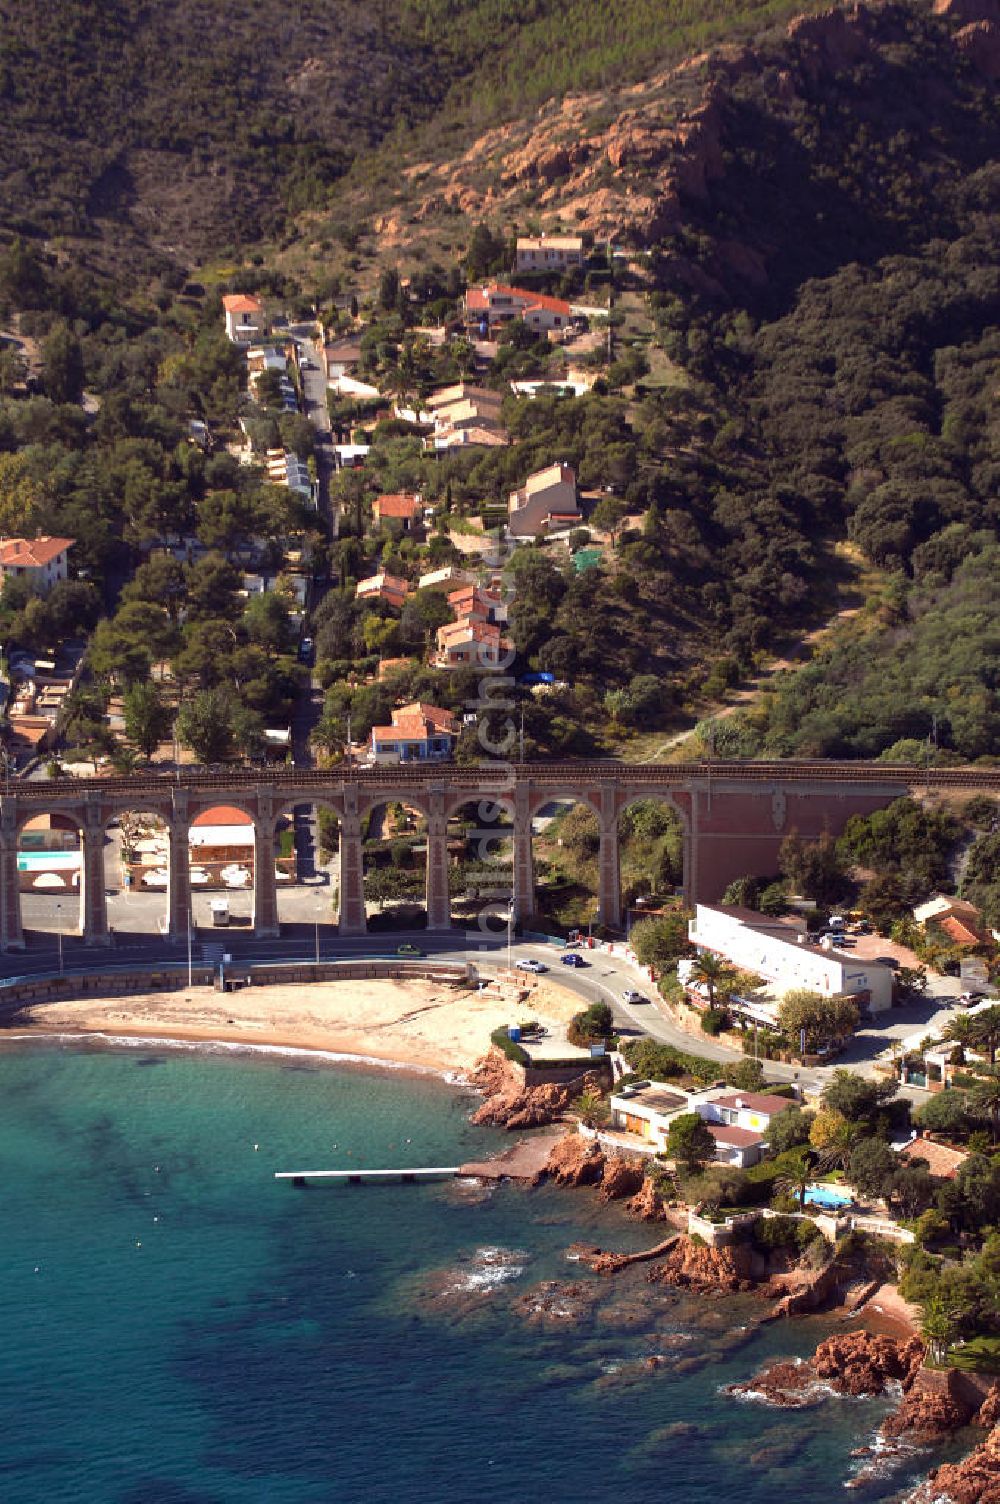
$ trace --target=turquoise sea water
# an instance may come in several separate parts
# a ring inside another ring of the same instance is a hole
[[[434,1503],[619,1500],[712,1504],[735,1493],[742,1504],[772,1504],[776,1494],[814,1504],[841,1498],[852,1446],[870,1437],[885,1404],[833,1399],[818,1410],[780,1413],[719,1394],[720,1385],[753,1373],[770,1354],[807,1353],[827,1329],[817,1320],[740,1334],[752,1302],[694,1300],[648,1284],[641,1269],[608,1281],[589,1275],[565,1256],[574,1240],[637,1248],[656,1235],[597,1205],[591,1193],[446,1184],[297,1190],[272,1178],[274,1169],[454,1163],[499,1146],[504,1136],[468,1125],[469,1097],[431,1078],[149,1048],[114,1052],[29,1044],[0,1055],[0,1499],[6,1504],[210,1504],[429,1501]],[[533,1318],[517,1306],[545,1281],[567,1282]]]

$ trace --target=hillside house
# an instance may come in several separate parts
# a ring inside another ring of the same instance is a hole
[[[931,899],[913,909],[914,918],[925,930],[930,927],[938,929],[959,949],[968,949],[990,942],[990,936],[982,921],[981,911],[975,904],[959,898],[936,894]]]
[[[472,576],[453,565],[448,565],[421,575],[418,581],[418,590],[434,590],[447,594],[457,593],[460,588],[472,583]]]
[[[506,624],[507,618],[507,605],[500,592],[469,584],[447,594],[448,603],[455,614],[457,620],[480,621],[498,625]]]
[[[572,326],[572,311],[569,303],[528,290],[497,284],[488,284],[478,288],[469,288],[465,298],[465,321],[468,328],[486,338],[499,327],[515,319],[520,319],[536,332],[563,331]]]
[[[582,265],[584,260],[583,240],[581,236],[567,235],[542,235],[535,237],[518,237],[516,244],[516,268],[517,272],[562,271],[570,267]]]
[[[567,465],[556,463],[528,477],[523,486],[510,493],[508,503],[508,529],[513,537],[532,537],[556,527],[572,526],[581,521],[575,472]]]
[[[716,1161],[746,1169],[758,1162],[765,1149],[764,1134],[774,1117],[796,1105],[791,1099],[763,1093],[738,1092],[728,1088],[713,1087],[691,1092],[670,1084],[647,1082],[623,1088],[610,1102],[613,1129],[636,1136],[646,1153],[666,1152],[670,1125],[675,1118],[695,1111],[703,1118],[714,1140]]]
[[[356,598],[364,600],[382,600],[397,610],[401,610],[411,591],[410,583],[402,578],[382,573],[358,582],[356,589]]]
[[[253,295],[241,294],[228,294],[222,298],[225,320],[225,333],[232,342],[242,346],[254,345],[267,331],[267,322],[262,301]]]
[[[456,622],[439,627],[437,634],[437,651],[435,662],[438,667],[447,669],[469,666],[495,670],[510,663],[513,653],[513,643],[502,635],[499,626],[487,622],[462,619]]]
[[[389,765],[414,762],[441,761],[450,757],[458,732],[456,718],[452,712],[423,702],[415,702],[391,711],[391,726],[373,727],[370,736],[368,756],[370,762],[377,765]]]
[[[32,539],[12,537],[0,539],[0,588],[9,579],[25,579],[36,594],[45,595],[57,583],[68,578],[68,551],[75,544],[75,539],[42,535]]]
[[[300,496],[305,503],[314,508],[318,505],[318,488],[316,482],[311,477],[307,463],[291,451],[276,449],[266,451],[265,463],[268,479],[272,484],[285,486]]]
[[[424,506],[422,496],[403,493],[381,495],[372,502],[373,517],[377,525],[388,525],[393,532],[407,533],[418,529],[423,522]]]
[[[892,970],[877,961],[866,961],[828,945],[811,945],[803,933],[757,912],[733,906],[696,905],[696,917],[689,922],[689,939],[696,946],[725,958],[735,966],[764,978],[779,998],[792,989],[804,988],[827,997],[846,994],[855,998],[862,1012],[881,1013],[892,1007]]]

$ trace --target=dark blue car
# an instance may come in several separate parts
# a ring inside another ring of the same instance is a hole
[[[588,964],[580,954],[576,952],[569,952],[561,957],[562,964],[576,968],[584,967]]]

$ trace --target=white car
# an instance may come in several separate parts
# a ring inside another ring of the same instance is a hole
[[[648,1004],[649,1000],[645,995],[634,989],[626,989],[622,995],[623,1002],[627,1004]]]
[[[515,969],[536,974],[544,973],[549,969],[545,964],[537,960],[529,958],[519,959],[515,964]]]

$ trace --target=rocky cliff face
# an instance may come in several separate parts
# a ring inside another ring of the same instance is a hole
[[[663,1260],[651,1269],[647,1277],[651,1283],[665,1283],[708,1293],[729,1293],[752,1290],[754,1286],[752,1252],[748,1244],[736,1244],[718,1248],[696,1243],[686,1235],[682,1235]]]
[[[815,1402],[830,1391],[851,1396],[875,1396],[885,1393],[890,1384],[899,1383],[905,1389],[912,1385],[924,1355],[923,1344],[916,1338],[904,1340],[861,1332],[834,1335],[819,1345],[813,1357],[805,1362],[779,1363],[771,1365],[745,1384],[733,1386],[735,1392],[761,1395],[774,1405],[794,1408]]]
[[[492,1048],[470,1074],[470,1083],[487,1098],[472,1117],[472,1122],[479,1125],[504,1127],[510,1130],[537,1128],[560,1120],[570,1101],[585,1091],[602,1089],[599,1078],[589,1073],[570,1085],[545,1085],[527,1088],[515,1069],[499,1050]]]
[[[986,1439],[960,1462],[943,1466],[931,1471],[926,1482],[910,1495],[907,1504],[1000,1504],[1000,1425],[992,1429]]]

